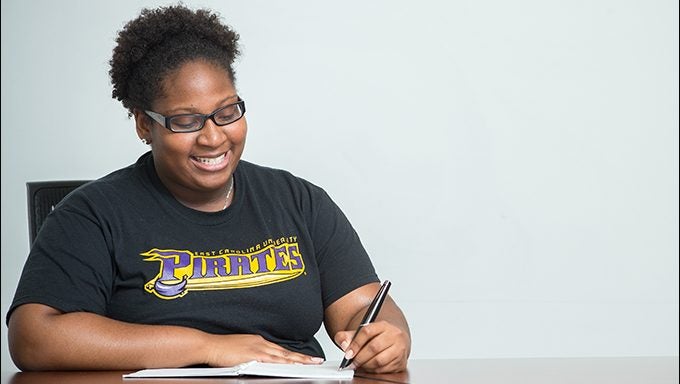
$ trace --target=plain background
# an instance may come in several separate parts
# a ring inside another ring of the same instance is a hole
[[[393,280],[392,294],[411,321],[414,358],[442,358],[678,355],[678,2],[674,0],[602,1],[366,1],[216,1],[187,2],[216,9],[241,35],[242,56],[237,64],[237,88],[248,104],[249,139],[243,159],[288,170],[325,188],[353,222],[383,279]],[[3,321],[28,251],[25,183],[32,180],[97,178],[135,161],[148,147],[140,143],[122,105],[112,99],[107,67],[117,31],[143,7],[168,3],[154,1],[2,0],[2,311]],[[2,327],[2,370],[14,370],[7,349],[7,327]],[[324,338],[328,359],[340,359],[340,353]]]

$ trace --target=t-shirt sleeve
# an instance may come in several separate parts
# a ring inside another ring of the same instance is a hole
[[[102,314],[106,313],[106,303],[109,297],[113,273],[112,261],[103,228],[85,194],[76,191],[59,203],[46,219],[32,247],[22,272],[12,304],[7,314],[7,322],[13,310],[20,305],[28,303],[38,303],[47,305],[64,312],[82,311]]]
[[[379,281],[373,265],[358,235],[347,218],[341,210],[331,199],[326,192],[319,188],[315,192],[315,207],[311,231],[318,265],[319,266],[323,304],[325,308],[349,292],[366,284]]]

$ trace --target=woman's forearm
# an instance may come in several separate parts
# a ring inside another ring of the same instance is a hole
[[[9,345],[14,361],[21,370],[110,370],[193,365],[206,362],[202,348],[206,345],[204,341],[208,335],[201,331],[185,327],[132,324],[113,320],[96,314],[81,312],[63,314],[49,307],[38,304],[26,304],[16,309],[11,317],[9,325]]]

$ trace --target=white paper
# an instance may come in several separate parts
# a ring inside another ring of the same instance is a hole
[[[217,368],[181,368],[159,369],[146,369],[124,375],[123,378],[153,378],[184,377],[211,377],[242,376],[246,375],[294,378],[335,379],[352,379],[354,371],[350,369],[338,370],[339,363],[327,362],[320,365],[287,364],[267,363],[263,363],[253,361],[242,364],[233,367]]]

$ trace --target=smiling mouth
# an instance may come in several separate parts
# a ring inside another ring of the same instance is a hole
[[[226,154],[223,154],[219,156],[214,158],[202,157],[194,157],[196,160],[203,164],[210,165],[216,165],[222,163],[225,159]]]

